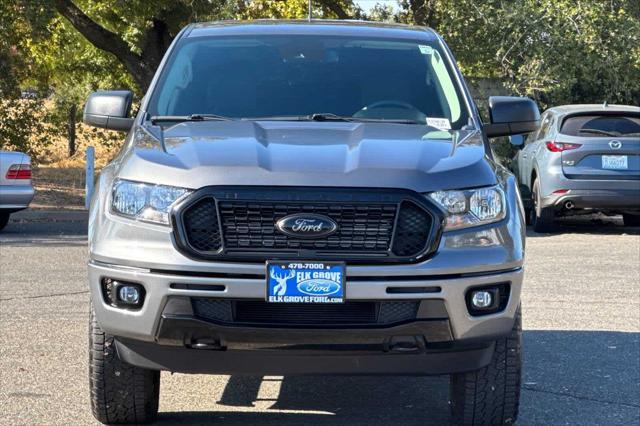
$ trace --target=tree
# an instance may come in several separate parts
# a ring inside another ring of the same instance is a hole
[[[533,97],[544,107],[556,104],[600,102],[640,104],[640,0],[399,0],[399,9],[391,19],[400,22],[431,26],[443,36],[453,51],[466,76],[492,78],[503,81],[509,90],[516,94]],[[373,9],[377,15],[389,21],[389,14],[380,13],[384,9]]]
[[[252,1],[180,0],[160,0],[120,2],[115,0],[93,1],[52,0],[50,4],[58,14],[67,19],[79,33],[94,46],[115,56],[132,78],[139,90],[145,92],[166,50],[181,28],[189,22],[214,19],[233,18],[237,14],[251,15],[251,11],[264,10],[266,18],[275,15],[269,12],[289,9],[295,11],[289,4],[306,4],[306,1]],[[320,7],[321,16],[332,16],[344,19],[351,16],[349,8],[353,5],[350,0],[314,0]],[[26,0],[25,6],[29,7],[30,0]]]

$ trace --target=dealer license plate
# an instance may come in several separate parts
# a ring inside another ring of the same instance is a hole
[[[628,170],[628,157],[625,155],[602,155],[602,169],[619,170]]]
[[[270,261],[266,263],[267,275],[267,301],[273,303],[343,303],[345,298],[345,264],[341,262],[282,262]]]

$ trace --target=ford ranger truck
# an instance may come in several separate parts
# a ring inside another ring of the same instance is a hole
[[[123,90],[93,92],[84,108],[84,121],[90,125],[128,132],[122,151],[102,171],[91,203],[89,231],[90,347],[90,384],[93,415],[103,423],[136,423],[153,421],[157,415],[161,372],[238,375],[450,375],[450,405],[454,424],[504,424],[516,421],[521,381],[521,318],[520,307],[525,241],[523,209],[514,176],[494,159],[488,138],[532,132],[539,123],[538,107],[528,98],[491,97],[488,122],[483,123],[449,49],[439,35],[427,28],[356,22],[310,21],[255,21],[194,24],[182,29],[170,46],[134,117],[130,117],[132,93]]]

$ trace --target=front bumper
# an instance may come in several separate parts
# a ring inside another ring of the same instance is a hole
[[[15,210],[13,211],[24,209],[28,207],[34,196],[35,192],[31,185],[2,185],[0,188],[0,209],[5,210]]]
[[[266,278],[211,277],[142,271],[94,263],[89,264],[89,279],[95,312],[99,323],[105,332],[113,335],[148,341],[156,341],[163,310],[170,297],[203,297],[237,299],[264,300],[266,291]],[[369,281],[359,276],[357,281],[350,282],[351,272],[357,267],[347,267],[348,301],[373,300],[377,301],[398,300],[443,300],[450,323],[454,340],[491,339],[508,334],[511,329],[519,302],[523,276],[523,268],[502,272],[456,276],[434,276],[410,277],[385,281],[373,276]],[[470,316],[464,299],[468,288],[508,282],[511,289],[508,304],[502,312],[481,316]],[[104,277],[143,284],[146,294],[144,304],[139,311],[125,310],[108,305],[102,298],[101,281]],[[389,293],[388,288],[407,288],[438,287],[440,291],[427,293]],[[197,290],[199,286],[217,286],[218,290]],[[189,284],[190,289],[179,288],[181,284]]]

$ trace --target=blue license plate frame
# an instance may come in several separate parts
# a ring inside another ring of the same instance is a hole
[[[266,301],[270,303],[279,303],[292,304],[296,303],[309,304],[321,304],[344,303],[346,298],[346,278],[345,274],[346,268],[345,262],[303,261],[266,261]]]

